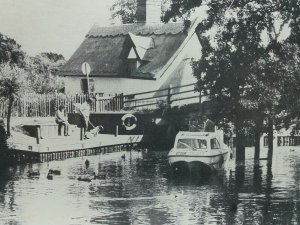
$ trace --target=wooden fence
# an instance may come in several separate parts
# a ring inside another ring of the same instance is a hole
[[[201,94],[195,90],[195,84],[194,83],[178,86],[173,86],[175,87],[170,86],[167,88],[151,91],[137,93],[129,95],[124,95],[124,109],[130,109],[134,110],[141,109],[155,109],[161,106],[166,105],[172,106],[181,105],[185,105],[193,103],[200,102]]]
[[[126,110],[139,110],[144,109],[151,110],[156,109],[165,105],[173,106],[180,105],[184,105],[199,102],[201,97],[203,98],[198,91],[195,90],[195,84],[188,84],[174,87],[170,87],[151,91],[136,93],[128,95],[123,95],[123,94],[112,96],[95,95],[91,111],[94,112],[108,112]],[[12,112],[12,116],[19,117],[43,117],[54,116],[56,110],[59,105],[64,105],[66,113],[71,113],[76,111],[74,103],[82,103],[86,101],[87,95],[66,95],[62,94],[50,95],[41,95],[33,94],[35,95],[22,96],[14,101]],[[7,100],[0,99],[0,117],[6,117],[8,104]]]
[[[43,117],[54,116],[56,110],[58,106],[63,105],[67,113],[76,112],[75,103],[82,103],[86,101],[88,95],[66,95],[62,94],[50,95],[41,95],[33,94],[26,96],[22,96],[14,101],[12,112],[12,116],[17,117]],[[91,110],[93,112],[119,111],[123,108],[123,95],[105,96],[95,95]],[[0,99],[0,117],[7,117],[8,101],[4,99]]]

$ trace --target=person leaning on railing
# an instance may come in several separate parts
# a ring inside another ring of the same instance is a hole
[[[4,120],[1,117],[0,120],[0,151],[3,151],[8,149],[7,142],[7,135],[6,133]]]

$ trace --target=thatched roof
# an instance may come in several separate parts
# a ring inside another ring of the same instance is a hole
[[[136,78],[151,79],[155,78],[155,74],[162,68],[173,55],[187,36],[183,23],[170,23],[166,24],[157,24],[153,25],[145,24],[133,24],[118,26],[103,27],[93,26],[82,43],[65,65],[60,72],[61,75],[69,75],[73,76],[83,75],[81,71],[81,66],[83,62],[88,62],[92,69],[90,76],[129,77]],[[154,42],[154,48],[148,48],[143,58],[143,63],[134,74],[129,75],[127,71],[128,63],[127,59],[129,52],[134,45],[134,44],[129,34],[129,32],[135,35],[152,38]]]
[[[134,23],[136,24],[126,24],[119,26],[102,27],[95,25],[93,26],[87,35],[89,37],[102,37],[113,36],[126,35],[130,32],[134,33],[136,35],[147,36],[151,34],[159,35],[172,34],[177,34],[182,32],[184,27],[183,28],[183,23],[176,23],[156,24]]]

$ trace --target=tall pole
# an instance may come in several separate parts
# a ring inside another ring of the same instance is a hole
[[[89,97],[90,94],[90,90],[89,85],[90,87],[89,82],[89,75],[91,71],[90,65],[86,62],[85,61],[82,65],[81,70],[82,68],[82,73],[86,76],[87,84],[87,93]]]
[[[85,68],[87,80],[87,91],[89,97],[90,95],[89,82],[89,74],[87,68],[87,64],[85,64]]]

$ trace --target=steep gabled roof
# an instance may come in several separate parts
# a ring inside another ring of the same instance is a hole
[[[126,25],[105,27],[101,27],[94,25],[86,36],[86,38],[61,70],[60,75],[82,75],[81,66],[83,62],[88,62],[92,69],[91,76],[127,77],[137,78],[152,79],[154,78],[156,73],[163,67],[176,51],[187,36],[183,23],[153,24],[147,24],[138,23]],[[144,63],[140,66],[134,74],[129,75],[127,71],[127,59],[129,52],[135,44],[129,34],[151,38],[153,41],[154,48],[148,48],[143,56]]]

